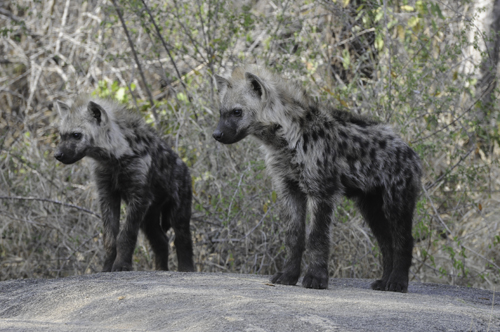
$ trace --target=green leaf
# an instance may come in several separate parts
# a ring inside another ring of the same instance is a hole
[[[344,49],[342,50],[343,62],[343,66],[345,70],[349,69],[351,63],[350,60],[350,56],[349,51],[348,49]]]
[[[384,46],[384,42],[382,34],[377,34],[375,40],[375,47],[380,51],[382,50]]]
[[[408,26],[411,28],[415,27],[419,22],[420,20],[418,17],[414,16],[415,17],[411,17],[408,21]]]
[[[126,91],[124,87],[120,87],[115,94],[115,99],[123,103],[124,102],[126,102]]]

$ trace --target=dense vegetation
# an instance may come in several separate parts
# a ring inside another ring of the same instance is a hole
[[[75,94],[88,92],[114,98],[139,112],[167,138],[191,169],[194,192],[192,228],[195,244],[195,260],[198,271],[228,271],[246,273],[272,274],[284,264],[284,227],[277,214],[277,198],[256,142],[251,139],[227,147],[215,142],[210,135],[218,119],[218,102],[212,74],[224,74],[242,63],[258,63],[302,84],[311,95],[332,107],[346,109],[391,123],[420,155],[425,169],[424,186],[417,208],[414,230],[416,244],[411,275],[412,281],[437,282],[493,288],[500,282],[499,157],[499,109],[496,102],[496,91],[495,35],[482,30],[486,9],[470,0],[322,0],[318,1],[266,0],[231,1],[227,0],[164,1],[122,0],[6,0],[0,6],[0,279],[64,276],[99,272],[103,261],[102,228],[87,159],[67,167],[55,161],[53,151],[58,139],[54,100],[70,100]],[[330,276],[335,277],[376,278],[382,273],[377,243],[351,201],[345,200],[338,209],[332,231]],[[151,249],[141,235],[133,260],[137,270],[152,269]],[[172,268],[176,265],[175,252],[171,253]]]

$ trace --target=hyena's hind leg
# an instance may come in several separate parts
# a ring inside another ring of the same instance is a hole
[[[383,274],[381,278],[372,283],[371,287],[375,290],[386,290],[386,286],[393,269],[393,256],[394,252],[393,247],[393,242],[390,221],[386,218],[382,208],[383,204],[383,188],[379,188],[371,192],[358,196],[356,200],[359,210],[370,227],[377,241],[382,254],[383,268]]]
[[[169,245],[168,238],[166,234],[166,230],[163,230],[160,220],[161,208],[156,206],[154,207],[150,207],[142,223],[141,227],[147,238],[152,248],[154,253],[155,267],[156,270],[168,270],[168,255]]]
[[[403,292],[407,292],[409,279],[409,271],[412,261],[412,255],[414,243],[412,233],[413,214],[415,207],[417,195],[417,191],[412,188],[399,188],[400,190],[393,188],[390,201],[387,194],[384,204],[385,214],[390,223],[390,230],[393,241],[392,243],[393,253],[393,267],[392,272],[387,282],[385,289],[389,291]]]
[[[190,229],[191,209],[191,191],[185,192],[182,198],[181,196],[180,205],[178,206],[165,205],[162,211],[162,227],[165,232],[170,226],[173,228],[175,234],[175,238],[174,242],[176,250],[178,263],[178,271],[187,272],[192,272],[194,271],[192,238]]]

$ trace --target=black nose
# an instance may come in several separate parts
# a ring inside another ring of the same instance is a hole
[[[223,133],[219,130],[215,130],[213,133],[214,140],[215,139],[219,141],[223,136]]]
[[[60,161],[63,157],[65,155],[60,151],[59,151],[55,153],[54,156],[56,159]]]

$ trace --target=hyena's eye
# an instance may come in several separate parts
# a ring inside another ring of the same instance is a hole
[[[234,116],[238,116],[238,117],[242,115],[242,109],[238,108],[232,110]]]
[[[82,138],[82,134],[80,133],[73,133],[71,134],[72,138],[79,140]]]

